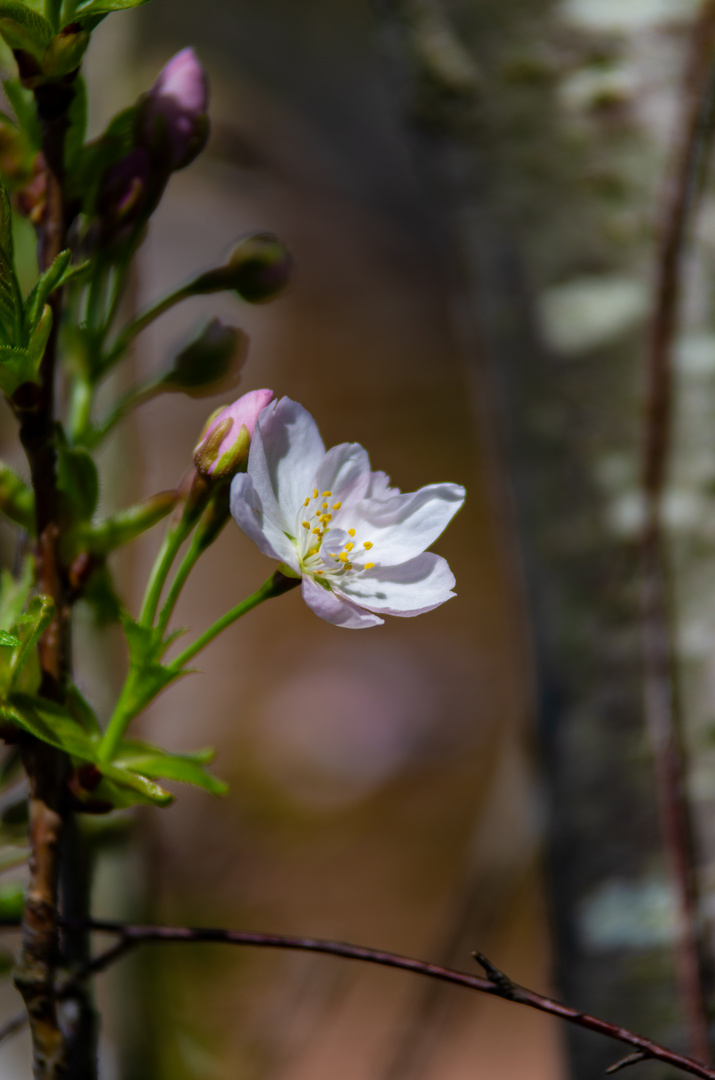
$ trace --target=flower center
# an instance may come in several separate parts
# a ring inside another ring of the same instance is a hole
[[[342,550],[326,551],[323,542],[330,531],[334,513],[340,510],[342,505],[340,499],[333,501],[333,493],[329,490],[321,492],[314,488],[311,495],[306,497],[303,504],[297,542],[301,571],[306,574],[327,578],[345,575],[350,572],[359,572],[373,567],[375,563],[359,561],[374,547],[370,540],[358,544],[355,540],[356,528],[347,528],[348,541],[342,546]]]

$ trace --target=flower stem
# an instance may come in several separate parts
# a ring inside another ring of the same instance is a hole
[[[159,616],[158,625],[163,632],[167,625],[183,587],[192,569],[205,549],[199,538],[195,535],[189,548],[180,565]]]
[[[136,336],[162,314],[184,299],[192,295],[192,282],[168,295],[130,322],[119,335],[110,351],[103,361],[102,370],[106,372],[123,353]]]
[[[277,570],[258,590],[224,615],[171,662],[170,669],[178,671],[188,663],[220,633],[245,614],[263,602],[291,590],[300,583],[300,578],[289,578]]]
[[[182,520],[178,525],[168,529],[152,569],[146,590],[138,622],[141,626],[152,626],[163,587],[167,576],[180,547],[188,534],[190,527]]]

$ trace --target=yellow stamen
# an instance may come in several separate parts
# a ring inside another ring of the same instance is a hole
[[[309,549],[308,556],[312,556],[317,554],[319,549],[316,547]]]
[[[364,565],[364,569],[367,570],[371,569],[376,565],[373,563],[365,563]]]
[[[319,570],[315,572],[317,575],[321,575],[324,574],[324,570]]]
[[[304,502],[304,506],[306,507],[309,505],[310,499],[311,498],[307,497],[306,498]]]
[[[318,496],[318,491],[317,489],[313,489],[313,499],[316,499]]]
[[[310,523],[307,521],[303,521],[302,524],[303,527],[307,529],[310,529]]]
[[[353,549],[355,545],[351,542],[345,545],[345,551],[351,552]]]
[[[328,522],[332,520],[332,515],[328,513],[322,515],[322,521],[324,522]]]
[[[352,528],[348,530],[348,534],[352,537],[354,537],[356,533],[356,529]]]
[[[344,563],[347,563],[349,558],[348,554],[344,552],[343,552],[339,554],[339,560]]]
[[[342,504],[340,500],[334,504],[333,505],[332,509],[336,511],[340,509]]]
[[[321,530],[316,527],[312,529],[312,533],[319,536],[322,536]]]
[[[333,493],[329,490],[322,492],[322,496],[323,498],[330,497]]]
[[[373,543],[368,541],[363,543],[363,547],[367,550],[369,550],[373,547]]]
[[[322,505],[322,509],[327,510],[328,508],[328,502],[323,502]]]

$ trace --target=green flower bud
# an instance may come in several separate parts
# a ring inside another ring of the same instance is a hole
[[[230,326],[215,318],[206,325],[197,337],[176,356],[173,367],[161,380],[164,388],[179,391],[197,398],[232,389],[240,380],[240,372],[246,360],[248,345],[248,336],[242,331]]]
[[[224,266],[213,269],[198,277],[191,285],[191,294],[200,294],[233,289],[243,299],[251,303],[261,303],[270,301],[284,291],[289,282],[293,264],[293,260],[286,246],[271,233],[258,233],[246,236],[237,243]]]

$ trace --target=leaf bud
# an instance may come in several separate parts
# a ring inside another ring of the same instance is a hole
[[[240,379],[240,372],[247,356],[248,338],[242,331],[228,325],[218,318],[213,318],[203,329],[195,339],[176,356],[172,369],[165,374],[161,381],[165,389],[181,391],[193,397],[201,397],[233,389]]]
[[[180,51],[165,65],[151,88],[140,103],[138,119],[138,139],[169,172],[184,168],[195,159],[204,147],[208,138],[209,124],[207,109],[209,92],[207,76],[193,49],[189,47]]]
[[[289,282],[294,261],[287,248],[277,237],[270,233],[248,234],[236,244],[225,265],[206,272],[196,279],[190,288],[193,294],[209,293],[225,290],[235,290],[242,299],[252,303],[269,302],[283,292]]]
[[[263,389],[249,392],[229,406],[221,408],[210,416],[194,453],[194,464],[201,475],[216,479],[228,479],[246,466],[250,444],[260,412],[272,401],[274,396],[271,390]]]

